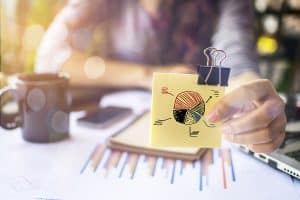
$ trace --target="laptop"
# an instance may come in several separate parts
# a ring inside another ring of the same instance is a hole
[[[266,163],[270,166],[281,171],[290,175],[298,179],[300,179],[300,121],[296,121],[298,122],[290,122],[287,124],[286,131],[286,137],[284,142],[279,149],[273,152],[268,154],[262,153],[256,153],[247,148],[246,146],[242,145],[238,145],[239,148],[243,151],[256,158],[257,159]]]

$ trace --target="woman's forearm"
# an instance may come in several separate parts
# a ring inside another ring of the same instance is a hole
[[[151,78],[147,72],[147,67],[139,64],[121,62],[103,59],[99,57],[89,57],[82,53],[77,52],[73,52],[72,56],[67,60],[61,68],[60,71],[66,73],[70,75],[70,84],[74,86],[102,87],[115,87],[119,88],[136,87],[146,88],[149,81],[148,79]],[[87,61],[90,60],[91,62]]]
[[[69,74],[71,79],[70,80],[71,85],[76,86],[99,87],[109,87],[120,88],[137,87],[147,89],[151,89],[152,78],[153,72],[161,72],[184,73],[195,73],[194,70],[187,66],[182,64],[178,64],[163,66],[151,66],[140,64],[117,61],[102,59],[100,57],[96,57],[92,63],[92,67],[88,66],[87,61],[92,57],[89,57],[85,54],[78,52],[73,51],[72,55],[64,64],[59,71],[64,72]],[[96,63],[98,59],[99,63]]]

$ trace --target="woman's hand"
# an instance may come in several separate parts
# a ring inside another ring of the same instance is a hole
[[[283,141],[285,136],[286,116],[284,110],[285,105],[279,96],[269,80],[261,79],[256,79],[258,80],[251,81],[234,89],[220,100],[215,106],[208,116],[208,120],[212,122],[223,121],[223,124],[221,129],[225,139],[234,143],[244,144],[248,146],[248,148],[256,152],[265,152],[263,153],[271,152],[278,148]]]

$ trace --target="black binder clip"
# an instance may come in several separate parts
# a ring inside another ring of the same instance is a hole
[[[210,85],[227,86],[230,72],[230,68],[224,67],[223,68],[222,63],[227,57],[225,51],[217,49],[213,47],[209,47],[203,50],[203,52],[207,59],[207,63],[206,66],[201,65],[197,65],[198,77],[198,81],[197,81],[199,85]]]

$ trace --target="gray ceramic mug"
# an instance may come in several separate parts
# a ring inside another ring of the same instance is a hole
[[[9,116],[3,112],[1,107],[0,113],[1,111],[0,125],[5,129],[14,129],[18,127],[22,128],[22,135],[24,139],[31,142],[46,143],[58,141],[69,137],[69,115],[71,103],[71,97],[68,89],[69,87],[69,80],[67,76],[62,74],[55,74],[48,73],[44,74],[21,74],[17,76],[17,80],[14,88],[10,87],[5,87],[0,89],[0,98],[2,99],[6,95],[11,93],[18,103],[18,113]]]

